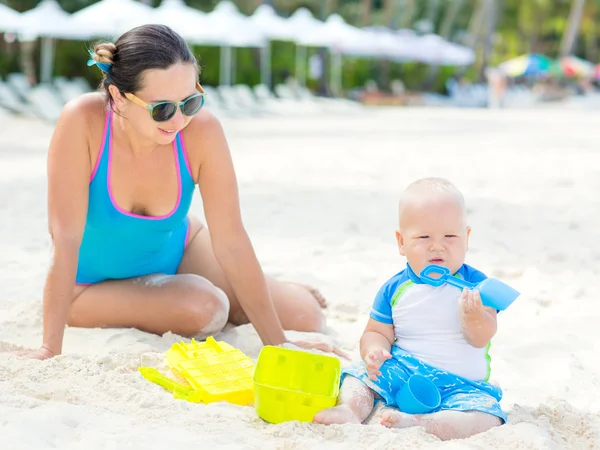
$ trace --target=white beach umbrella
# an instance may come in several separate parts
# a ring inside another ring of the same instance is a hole
[[[263,32],[248,17],[241,13],[231,1],[221,1],[214,10],[206,15],[211,25],[220,31],[220,40],[222,44],[234,47],[261,47],[266,44],[267,38]]]
[[[434,64],[439,65],[441,62],[443,57],[444,41],[439,35],[432,34],[422,35],[419,44],[419,50],[416,59],[417,61],[428,64]]]
[[[287,20],[276,13],[272,6],[265,4],[261,4],[249,18],[252,23],[261,30],[265,36],[272,40],[294,41],[294,31],[290,28]],[[269,42],[262,48],[261,61],[261,79],[266,86],[271,87],[271,58],[270,43]]]
[[[73,20],[79,25],[85,26],[91,35],[99,37],[104,37],[114,39],[130,29],[143,24],[152,23],[153,9],[149,6],[133,0],[102,0],[78,11],[72,15]]]
[[[319,33],[325,25],[323,21],[316,19],[307,8],[301,7],[296,10],[288,19],[288,24],[293,34],[296,41],[302,40],[302,38],[313,33]]]
[[[391,39],[386,39],[382,42],[384,54],[390,59],[394,61],[401,62],[417,61],[422,51],[421,48],[421,37],[415,34],[414,30],[406,29],[400,29],[395,31],[390,30],[390,35]]]
[[[348,24],[337,14],[333,14],[328,17],[323,26],[318,25],[315,31],[309,34],[305,34],[299,38],[299,44],[309,46],[328,47],[331,51],[332,70],[331,71],[331,85],[336,94],[342,91],[342,73],[343,55],[364,56],[375,56],[379,53],[377,49],[377,43],[372,39],[372,35],[358,28]]]
[[[261,4],[249,18],[250,21],[261,30],[264,35],[273,40],[280,40],[285,41],[294,40],[294,34],[292,29],[289,25],[288,20],[278,15],[275,11],[272,6],[265,4]]]
[[[445,65],[466,65],[470,64],[474,61],[475,56],[472,50],[466,47],[461,46],[449,42],[440,36],[435,34],[428,34],[420,38],[419,49],[416,59],[426,64]]]
[[[443,60],[442,65],[463,66],[472,64],[475,60],[475,53],[471,48],[454,43],[446,41],[445,43],[444,56]]]
[[[378,48],[378,42],[374,39],[372,34],[351,25],[345,22],[342,17],[337,14],[333,14],[328,17],[323,26],[316,32],[308,36],[303,36],[301,42],[307,45],[325,46],[331,48],[332,52],[357,56],[377,56],[380,52]]]
[[[78,25],[72,21],[72,17],[62,9],[56,0],[43,0],[36,7],[23,13],[19,22],[18,28],[19,38],[22,40],[34,40],[41,36],[41,82],[48,83],[52,81],[54,53],[54,38],[71,39],[86,39],[90,37],[88,31],[83,27]]]
[[[213,26],[205,13],[192,7],[187,6],[183,0],[163,0],[158,8],[153,10],[152,15],[152,22],[165,25],[171,28],[182,36],[185,40],[198,44],[220,44],[221,33],[217,28]]]
[[[394,31],[389,28],[381,26],[364,27],[363,30],[371,35],[371,42],[376,42],[376,49],[380,57],[396,61],[414,61],[418,51],[419,39],[411,30],[402,30]]]
[[[306,83],[306,71],[307,47],[300,42],[306,37],[314,33],[319,34],[325,25],[323,22],[315,18],[307,8],[301,7],[296,10],[287,20],[289,26],[294,40],[297,44],[296,51],[296,79],[303,87]]]
[[[22,14],[12,9],[5,5],[0,3],[0,32],[13,32],[17,30],[22,18]]]
[[[220,84],[225,85],[230,85],[232,80],[231,75],[235,70],[234,61],[232,57],[232,48],[239,47],[259,47],[264,49],[268,41],[264,33],[246,16],[239,12],[236,6],[231,1],[221,1],[212,12],[207,14],[207,18],[212,26],[219,30],[220,34],[219,40],[221,44],[220,67]],[[265,58],[264,51],[262,57]]]
[[[56,0],[43,0],[34,8],[22,13],[18,29],[20,36],[26,39],[30,38],[45,37],[71,39],[87,39],[90,35],[88,31],[83,27],[78,25],[72,21],[72,17],[62,9]]]
[[[348,39],[349,29],[343,25],[347,25],[340,16],[335,13],[328,17],[327,22],[320,22],[312,28],[311,32],[300,31],[296,41],[301,45],[323,47],[330,47],[346,39]],[[314,25],[307,25],[312,27]]]

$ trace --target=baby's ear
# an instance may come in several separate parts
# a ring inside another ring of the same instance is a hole
[[[466,249],[468,252],[469,244],[469,240],[471,231],[471,227],[469,226],[467,226],[466,231]]]
[[[399,252],[401,256],[406,256],[404,248],[404,240],[403,236],[399,230],[398,229],[395,233],[398,246]]]

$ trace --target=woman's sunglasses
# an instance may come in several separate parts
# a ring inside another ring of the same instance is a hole
[[[196,87],[199,92],[180,102],[168,102],[168,101],[150,104],[146,103],[131,93],[125,93],[125,97],[134,103],[148,110],[153,120],[157,122],[164,122],[170,120],[175,114],[179,106],[183,115],[188,116],[192,116],[198,113],[204,105],[206,93],[204,91],[201,85],[197,82]]]

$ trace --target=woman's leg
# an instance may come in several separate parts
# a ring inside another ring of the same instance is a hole
[[[360,424],[371,414],[374,406],[374,393],[369,387],[357,379],[351,376],[346,376],[342,384],[338,398],[338,405],[324,410],[316,414],[313,420],[314,422],[328,425],[333,424],[353,423]]]
[[[229,302],[225,294],[206,279],[196,275],[151,275],[133,279],[107,281],[88,286],[76,286],[67,322],[69,326],[90,328],[101,327],[131,327],[160,335],[169,331],[187,337],[203,337],[217,333],[226,325],[229,313]]]
[[[284,329],[299,331],[323,331],[325,324],[325,320],[322,310],[324,302],[319,293],[315,290],[299,284],[279,281],[267,276],[267,282],[274,305]],[[190,217],[190,241],[187,246],[178,273],[185,274],[195,274],[205,278],[225,292],[230,301],[230,312],[229,321],[236,325],[248,323],[248,320],[213,252],[210,235],[207,227],[203,226],[197,219]]]
[[[397,411],[387,411],[382,415],[381,424],[389,428],[405,428],[417,426],[423,427],[427,432],[436,436],[441,440],[458,439],[463,439],[485,431],[491,428],[502,424],[502,420],[493,415],[477,411],[469,411],[465,412],[459,411],[445,410],[434,413],[423,415],[411,415]]]

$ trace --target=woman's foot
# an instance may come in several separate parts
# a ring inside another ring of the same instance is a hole
[[[323,410],[316,414],[313,420],[314,423],[318,423],[326,425],[335,424],[340,424],[349,423],[360,424],[361,421],[357,414],[347,405],[341,405]]]
[[[315,299],[319,305],[323,309],[327,308],[327,301],[323,295],[321,294],[319,290],[311,286],[305,284],[299,283],[291,283],[297,285],[307,290]]]
[[[416,417],[399,411],[390,410],[383,412],[380,424],[388,428],[407,428],[411,427],[418,426],[418,421]]]

